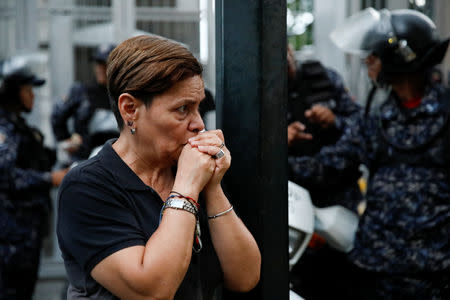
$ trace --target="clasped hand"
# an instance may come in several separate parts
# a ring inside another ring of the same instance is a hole
[[[224,144],[224,137],[221,130],[212,130],[210,131],[200,132],[197,136],[190,138],[188,142],[184,147],[178,161],[178,166],[177,177],[182,177],[187,184],[190,184],[194,194],[198,193],[205,188],[210,188],[219,185],[224,175],[230,166],[231,162],[231,156],[229,151]],[[220,159],[212,157],[222,150],[224,154]]]

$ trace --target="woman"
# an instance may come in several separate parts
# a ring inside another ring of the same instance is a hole
[[[220,130],[203,133],[204,125],[198,111],[199,103],[205,98],[201,66],[188,50],[180,44],[157,36],[140,36],[123,41],[110,55],[107,69],[108,87],[112,100],[112,105],[120,130],[120,138],[108,142],[97,156],[71,170],[60,189],[59,204],[58,236],[70,283],[68,299],[173,299],[211,299],[220,295],[221,284],[234,291],[247,291],[253,288],[259,280],[260,264],[260,253],[253,237],[233,210],[221,187],[221,180],[230,165],[231,157]]]
[[[15,57],[6,61],[3,68],[3,81],[0,88],[0,299],[32,299],[34,288],[37,280],[42,240],[47,232],[46,224],[50,210],[50,187],[59,185],[68,170],[59,170],[51,172],[56,156],[53,151],[44,146],[44,137],[40,131],[29,126],[21,115],[32,111],[34,104],[34,95],[33,88],[44,85],[45,80],[38,77],[27,68],[28,61],[20,57]]]

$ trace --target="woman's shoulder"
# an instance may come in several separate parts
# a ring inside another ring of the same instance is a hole
[[[62,183],[59,188],[58,193],[58,198],[60,210],[70,211],[75,209],[74,204],[80,210],[90,211],[94,208],[113,202],[121,202],[122,188],[117,184],[113,174],[108,169],[99,157],[94,157],[79,164],[71,169],[64,178]]]
[[[76,183],[83,184],[96,185],[101,184],[110,178],[111,176],[110,172],[102,162],[101,157],[95,156],[87,160],[79,163],[70,170],[65,176],[60,189],[64,189],[65,186],[70,185]]]

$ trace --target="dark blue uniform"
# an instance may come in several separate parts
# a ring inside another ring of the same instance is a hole
[[[16,114],[8,112],[0,108],[0,299],[31,299],[32,294],[37,277],[41,244],[50,207],[49,191],[51,186],[51,177],[49,172],[55,160],[55,153],[43,146],[43,137],[39,131],[26,125],[25,120]]]
[[[289,109],[288,122],[301,121],[306,127],[306,131],[312,134],[313,140],[299,141],[291,146],[289,150],[289,155],[295,157],[316,155],[323,147],[335,144],[348,126],[352,126],[356,121],[361,108],[350,96],[340,76],[332,70],[324,67],[316,61],[309,61],[297,67],[297,74],[289,89]],[[327,245],[319,244],[314,247],[309,246],[299,261],[293,268],[291,272],[291,285],[293,290],[307,299],[327,299],[334,298],[339,292],[342,285],[340,280],[344,278],[343,274],[349,267],[345,254],[333,249]],[[315,206],[322,207],[339,204],[355,211],[357,204],[363,199],[357,181],[360,176],[359,163],[356,161],[345,166],[344,174],[325,179],[314,178],[297,182],[308,190]],[[315,104],[319,104],[330,109],[335,115],[335,125],[324,129],[320,124],[310,123],[304,115],[305,111]],[[288,178],[295,181],[295,175]]]
[[[110,107],[109,98],[106,86],[100,85],[95,82],[86,84],[76,83],[72,86],[66,99],[63,101],[56,103],[53,109],[51,117],[51,121],[54,134],[57,140],[60,141],[67,139],[75,132],[81,135],[83,142],[79,150],[74,155],[73,160],[84,159],[88,157],[92,149],[102,144],[107,140],[113,137],[118,137],[118,131],[113,114]],[[99,112],[108,114],[108,122],[114,121],[115,128],[111,126],[105,130],[98,128],[92,128],[96,125],[91,122]],[[69,119],[73,117],[73,128],[69,130]]]
[[[334,176],[356,162],[367,165],[371,173],[366,197],[367,201],[367,208],[361,219],[355,240],[355,246],[349,257],[360,270],[364,270],[364,274],[355,280],[354,288],[359,286],[368,294],[380,299],[443,299],[449,293],[450,249],[450,182],[449,173],[450,159],[449,92],[439,86],[428,88],[420,106],[412,109],[404,109],[392,93],[389,98],[381,108],[379,116],[366,119],[362,117],[351,127],[347,127],[343,136],[335,146],[326,147],[315,157],[289,157],[291,176],[299,183],[313,178],[326,179]]]
[[[289,93],[289,100],[288,123],[299,121],[306,125],[306,132],[313,134],[313,140],[297,141],[289,149],[289,156],[310,156],[319,152],[322,147],[335,144],[341,136],[347,126],[352,126],[356,121],[361,108],[350,96],[341,78],[336,72],[315,63],[312,75],[302,74],[307,72],[304,67],[298,68],[296,79],[290,84]],[[344,176],[337,176],[331,180],[302,180],[301,185],[309,190],[314,204],[319,207],[335,205],[338,198],[340,204],[355,211],[357,204],[362,198],[357,181],[360,176],[359,163],[347,164]],[[335,114],[335,125],[325,129],[319,124],[310,123],[304,115],[305,111],[315,104],[319,104],[330,109]],[[319,78],[316,74],[323,71],[323,78]]]

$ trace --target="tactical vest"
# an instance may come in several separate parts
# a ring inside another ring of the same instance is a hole
[[[444,94],[439,96],[439,100],[442,104],[445,115],[445,119],[442,125],[436,133],[419,145],[409,147],[399,144],[387,135],[386,130],[386,125],[379,116],[378,127],[378,136],[382,138],[376,150],[376,157],[375,161],[370,169],[372,174],[379,168],[385,166],[404,164],[410,166],[444,168],[448,169],[450,165],[450,103],[450,90],[446,90]],[[425,151],[433,147],[440,149],[434,155],[430,155]]]
[[[17,133],[20,137],[20,142],[18,146],[18,150],[16,162],[16,167],[23,169],[30,169],[42,172],[46,172],[50,171],[56,160],[56,153],[43,145],[43,137],[39,130],[29,127],[21,117],[15,122]],[[15,199],[17,199],[16,208],[21,208],[25,209],[34,207],[38,207],[47,211],[50,207],[50,199],[49,195],[50,185],[41,187],[19,191],[15,191],[11,196]]]
[[[290,147],[289,151],[291,155],[302,156],[306,155],[311,156],[318,152],[325,145],[332,145],[340,138],[340,132],[334,128],[323,129],[319,124],[310,123],[304,116],[305,111],[315,104],[320,104],[325,106],[332,110],[336,108],[337,91],[335,86],[328,76],[326,68],[319,61],[310,60],[302,63],[298,67],[295,80],[290,84],[292,85],[288,101],[288,109],[291,116],[288,122],[299,121],[303,123],[306,127],[305,131],[313,135],[313,140],[307,141],[299,141]]]

